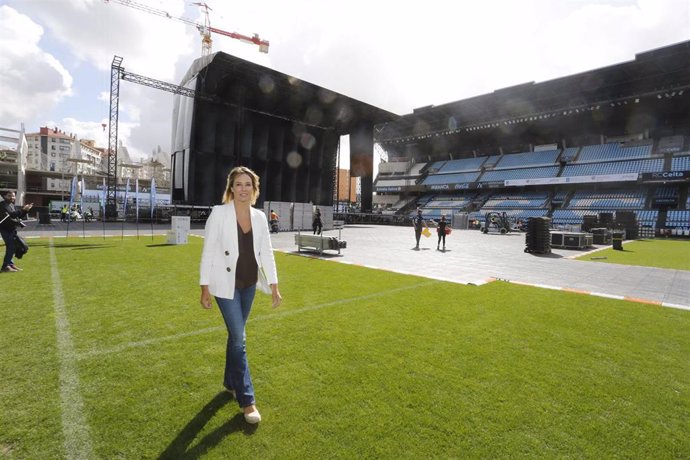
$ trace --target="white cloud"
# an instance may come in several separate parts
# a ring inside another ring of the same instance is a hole
[[[23,3],[24,8],[50,30],[52,36],[69,49],[70,53],[78,60],[90,63],[96,68],[105,71],[109,71],[114,54],[125,58],[125,67],[132,66],[134,72],[158,79],[170,80],[174,78],[175,65],[180,56],[192,52],[192,46],[196,31],[183,23],[154,15],[111,2],[107,3],[100,0],[70,0],[66,1]],[[180,16],[184,8],[184,0],[167,1],[163,7],[173,16]]]
[[[530,81],[542,81],[634,59],[636,53],[690,39],[690,3],[686,0],[558,0],[513,0],[467,1],[437,0],[424,3],[415,0],[381,1],[350,0],[343,8],[335,9],[330,3],[306,0],[250,2],[214,5],[215,26],[232,30],[234,25],[248,32],[260,32],[262,37],[272,41],[268,64],[273,68],[372,104],[400,113],[409,113],[414,107],[445,103]],[[248,59],[265,65],[252,47],[240,44],[233,47],[242,47]],[[216,49],[228,49],[230,39],[223,39]]]
[[[25,15],[6,5],[1,5],[0,10],[0,82],[0,92],[2,99],[0,106],[0,125],[8,127],[17,127],[20,123],[30,120],[49,107],[53,106],[72,93],[72,77],[62,64],[50,54],[42,50],[38,44],[44,32],[42,27]]]
[[[690,39],[690,2],[686,0],[504,0],[469,1],[433,0],[421,4],[418,0],[351,0],[343,5],[314,0],[239,2],[210,0],[212,27],[251,36],[254,32],[271,42],[269,55],[258,53],[258,47],[215,34],[212,48],[263,65],[397,113],[410,113],[414,107],[446,103],[529,81],[544,81],[633,59],[636,53]],[[28,1],[6,0],[22,13],[2,6],[5,16],[9,10],[16,16],[0,32],[0,41],[12,40],[14,53],[0,78],[2,94],[23,93],[22,99],[9,97],[9,104],[0,105],[0,123],[8,108],[28,121],[37,110],[21,115],[47,100],[51,105],[70,94],[71,78],[65,66],[76,76],[85,62],[101,71],[104,84],[83,103],[105,106],[110,96],[97,93],[109,84],[110,65],[114,54],[124,57],[125,70],[175,84],[201,51],[198,31],[179,22],[103,0]],[[147,155],[156,145],[169,149],[172,101],[171,94],[121,81],[120,115],[121,135],[134,155]],[[180,0],[137,0],[176,16],[199,17],[199,10]],[[21,84],[52,90],[39,101],[30,99]],[[39,63],[40,68],[26,79],[15,75],[29,74],[24,62]],[[63,51],[52,57],[40,48]],[[14,80],[7,84],[6,77],[15,74]],[[92,122],[99,128],[102,116]],[[44,42],[49,35],[51,42],[49,48]],[[21,28],[14,20],[23,20]],[[0,53],[0,62],[8,55]]]
[[[103,82],[101,86],[110,86],[110,68],[114,54],[124,58],[123,65],[127,71],[167,82],[175,82],[179,79],[178,62],[195,51],[199,32],[181,22],[153,15],[114,3],[107,4],[100,0],[70,0],[57,2],[20,2],[22,9],[44,26],[54,41],[52,45],[64,50],[61,59],[72,64],[77,72],[85,63],[102,72]],[[159,144],[167,149],[170,141],[171,109],[171,94],[146,88],[120,80],[120,109],[119,138],[125,142],[138,142],[128,146],[133,156],[144,156]],[[88,123],[98,128],[103,120],[78,121],[67,115],[59,125],[65,132],[73,128],[84,130]],[[148,2],[155,8],[164,9],[175,17],[183,15],[185,2],[181,0],[167,1],[164,5]],[[83,95],[94,99],[82,102],[108,108],[103,102],[109,102],[110,94],[96,93]],[[40,107],[44,101],[35,100],[30,106]],[[42,86],[33,81],[28,85],[34,89]],[[35,113],[26,113],[23,118],[29,121]],[[104,143],[95,135],[98,145],[107,145],[107,138]],[[18,63],[11,63],[13,70],[22,68]],[[25,53],[19,52],[25,58],[29,57]]]

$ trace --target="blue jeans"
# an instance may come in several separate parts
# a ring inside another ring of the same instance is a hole
[[[224,319],[228,332],[224,378],[225,387],[235,391],[238,403],[242,408],[255,404],[254,390],[247,359],[245,341],[246,341],[245,326],[250,313],[256,289],[256,285],[247,288],[235,290],[233,299],[216,297],[216,301]]]
[[[10,230],[0,229],[0,233],[5,243],[6,250],[2,266],[4,268],[12,264],[12,259],[14,255],[15,249],[15,240],[16,230]]]

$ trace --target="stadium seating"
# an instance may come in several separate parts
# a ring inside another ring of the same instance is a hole
[[[666,219],[666,226],[671,227],[690,227],[690,210],[672,210],[668,211]]]
[[[656,188],[654,194],[654,198],[677,198],[679,193],[678,188],[669,186],[662,186]]]
[[[473,200],[476,194],[472,193],[467,195],[426,195],[420,198],[417,204],[418,208],[422,209],[424,218],[439,218],[443,215],[449,216],[458,212],[464,212],[467,207]]]
[[[487,158],[483,165],[484,168],[493,168],[500,159],[501,155],[492,155]]]
[[[580,208],[589,209],[640,209],[644,207],[645,201],[645,196],[640,192],[629,191],[629,192],[622,191],[620,192],[576,192],[568,204],[568,209],[576,209]]]
[[[554,194],[552,201],[563,202],[567,197],[570,192],[561,190]]]
[[[597,162],[619,160],[624,160],[640,158],[650,158],[652,151],[652,145],[638,145],[631,147],[624,147],[617,143],[607,143],[609,144],[589,145],[582,147],[576,161],[578,163]]]
[[[575,160],[580,149],[580,147],[567,147],[563,152],[560,158],[560,161],[565,162],[571,162]]]
[[[674,157],[672,160],[672,164],[671,171],[685,171],[690,170],[690,156],[683,156],[681,157]]]
[[[385,174],[379,176],[377,185],[412,185],[415,181],[414,171],[417,178],[423,177],[419,185],[434,186],[467,183],[468,189],[455,192],[450,188],[443,194],[429,194],[415,198],[417,207],[422,208],[424,217],[433,218],[471,210],[470,219],[482,220],[486,212],[501,212],[516,220],[534,217],[551,216],[554,225],[582,225],[584,216],[623,211],[633,211],[640,226],[656,227],[660,216],[656,206],[679,207],[665,211],[667,227],[690,228],[690,194],[686,193],[682,185],[634,185],[621,181],[621,188],[605,190],[592,190],[592,185],[576,185],[558,179],[572,177],[646,173],[664,171],[664,166],[674,171],[690,171],[690,156],[687,152],[667,151],[664,156],[653,156],[653,141],[630,141],[627,145],[616,143],[567,147],[564,151],[554,149],[545,151],[504,154],[414,164],[405,175]],[[556,190],[550,187],[540,191],[525,191],[518,188],[513,191],[491,189],[498,183],[508,180],[554,178]],[[402,199],[392,208],[408,210],[413,201]],[[677,203],[679,195],[685,202]]]
[[[471,183],[475,181],[479,175],[479,172],[469,172],[465,173],[441,174],[430,175],[425,178],[422,183],[424,185],[440,185],[458,183]]]
[[[589,176],[590,175],[603,175],[650,172],[663,171],[663,159],[658,159],[622,161],[617,161],[597,163],[579,164],[568,164],[563,170],[561,177]]]
[[[554,177],[558,174],[559,168],[558,166],[554,166],[550,167],[543,167],[529,168],[511,169],[486,171],[481,177],[479,182],[492,182],[510,180],[539,178]]]
[[[553,165],[560,154],[560,150],[547,150],[549,151],[529,152],[503,155],[498,163],[494,167],[495,170],[527,167],[544,166]]]
[[[507,216],[515,220],[522,220],[524,221],[532,217],[542,217],[547,216],[548,210],[544,209],[531,209],[527,210],[523,209],[500,209],[495,212],[505,212]],[[484,220],[486,212],[492,211],[490,210],[484,210],[484,208],[480,211],[476,211],[469,214],[469,220]]]
[[[447,162],[443,161],[436,161],[429,166],[428,170],[429,174],[435,174],[439,172],[445,164]]]
[[[497,210],[503,208],[514,209],[537,208],[544,208],[548,197],[547,192],[535,192],[531,193],[511,194],[496,194],[484,203],[483,209]]]
[[[588,209],[558,209],[553,212],[552,219],[554,225],[581,225],[583,221],[583,216],[588,215],[597,215],[600,213],[611,213],[613,209],[593,208]],[[658,216],[658,210],[634,210],[638,224],[648,226],[655,226]]]
[[[468,158],[455,160],[451,160],[444,163],[439,169],[439,173],[449,173],[462,172],[479,171],[482,164],[486,161],[487,157],[478,157],[476,158]]]

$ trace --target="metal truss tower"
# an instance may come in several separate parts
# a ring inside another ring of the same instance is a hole
[[[197,92],[193,89],[173,84],[125,71],[122,65],[123,57],[114,56],[111,67],[111,84],[110,105],[109,138],[107,182],[106,199],[106,219],[117,219],[117,164],[118,142],[119,96],[119,90],[120,80],[127,81],[171,93],[233,108],[238,109],[241,113],[245,111],[304,125],[329,131],[333,129],[332,127],[322,126],[246,107],[235,103],[224,101],[215,96]],[[337,177],[337,164],[334,173]]]
[[[119,99],[119,82],[123,69],[121,65],[123,58],[118,56],[114,56],[111,67],[110,107],[109,112],[109,137],[107,161],[108,166],[107,175],[106,200],[104,213],[107,219],[116,219],[117,215],[117,159],[118,137]]]

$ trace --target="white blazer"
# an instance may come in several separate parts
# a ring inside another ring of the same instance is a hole
[[[239,254],[238,245],[237,222],[234,203],[232,201],[227,204],[214,206],[205,226],[205,236],[200,266],[200,285],[208,285],[210,294],[217,297],[233,299],[235,289],[235,273],[236,265]],[[263,211],[250,207],[254,254],[258,268],[257,288],[270,295],[271,291],[269,284],[278,284],[277,271],[271,243],[267,219]]]

